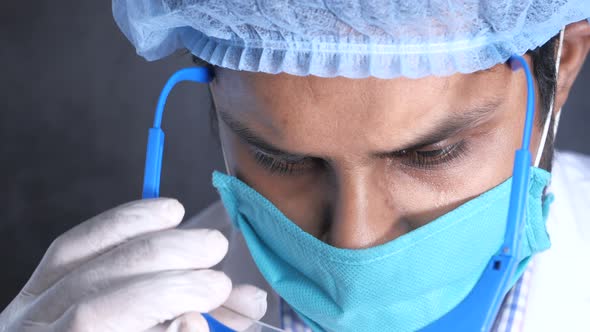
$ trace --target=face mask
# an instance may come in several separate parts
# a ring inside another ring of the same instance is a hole
[[[388,243],[367,249],[353,250],[333,247],[305,232],[283,214],[269,201],[253,189],[234,177],[215,172],[213,176],[213,184],[217,188],[232,221],[242,233],[254,260],[262,274],[277,293],[316,331],[414,331],[423,327],[445,314],[458,304],[474,286],[489,260],[499,249],[504,239],[506,214],[510,197],[511,179],[429,223]],[[548,248],[550,244],[545,225],[550,199],[542,199],[544,188],[549,184],[550,174],[542,169],[531,167],[531,173],[524,243],[519,258],[519,271],[512,283],[516,282],[529,258],[535,253]]]

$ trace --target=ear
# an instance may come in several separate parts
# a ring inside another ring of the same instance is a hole
[[[555,110],[559,111],[565,103],[567,99],[572,86],[579,72],[582,67],[590,49],[590,23],[586,20],[567,25],[565,29],[562,52],[558,77],[555,104]]]

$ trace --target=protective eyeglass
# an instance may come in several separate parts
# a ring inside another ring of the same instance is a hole
[[[526,115],[521,147],[516,151],[512,175],[513,176],[507,222],[507,226],[503,244],[499,250],[489,261],[478,282],[466,298],[447,314],[426,327],[421,331],[489,331],[500,309],[502,302],[510,287],[510,281],[515,276],[518,260],[517,255],[521,248],[525,222],[525,212],[527,204],[527,189],[529,185],[530,166],[532,166],[532,157],[529,150],[532,132],[535,109],[535,95],[533,77],[526,61],[520,56],[514,55],[507,61],[513,71],[523,70],[527,84],[527,98]],[[162,118],[167,97],[176,84],[185,81],[208,83],[214,78],[206,67],[185,68],[173,74],[164,87],[158,101],[153,126],[149,129],[142,198],[159,198],[159,191],[165,135],[161,128]],[[204,315],[212,332],[220,332],[233,331],[205,313]],[[260,322],[253,322],[264,331],[282,331]],[[543,133],[546,135],[547,125]]]

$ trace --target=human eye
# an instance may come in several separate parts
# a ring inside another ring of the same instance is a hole
[[[413,149],[405,150],[401,150],[395,153],[394,156],[400,159],[401,163],[405,166],[412,167],[417,169],[430,170],[438,168],[443,168],[464,157],[467,151],[467,142],[463,140],[456,143],[440,147],[425,148],[412,150]]]
[[[254,150],[253,152],[254,158],[258,164],[271,173],[282,175],[293,175],[300,174],[313,168],[316,163],[312,158],[305,157],[297,158],[287,158],[270,154],[260,150]]]

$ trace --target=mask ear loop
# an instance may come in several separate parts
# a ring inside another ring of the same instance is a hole
[[[227,174],[231,176],[232,176],[232,171],[231,173],[230,168],[228,162],[228,158],[226,157],[226,153],[224,147],[224,140],[220,132],[219,134],[221,149],[223,158],[226,171]],[[221,119],[216,109],[216,112],[218,124]]]
[[[551,103],[550,108],[545,121],[542,134],[540,143],[536,153],[535,161],[533,165],[536,167],[538,167],[540,163],[546,143],[549,129],[554,112],[555,92],[551,99]],[[560,62],[562,53],[564,34],[565,29],[561,29],[559,37],[559,43],[557,53],[557,57],[555,65],[555,77],[557,82],[559,75]],[[561,114],[561,109],[555,117],[554,127],[552,128],[553,132],[553,137],[555,137],[557,132],[559,121]]]
[[[222,122],[222,120],[218,111],[216,107],[215,106],[215,98],[209,86],[209,89],[213,104],[213,107],[215,107],[215,113],[217,120],[218,126],[217,126],[219,130],[218,131],[221,148],[222,155],[226,172],[226,174],[231,176],[233,175],[229,166],[228,160],[225,148],[224,147],[224,142],[223,135],[221,135],[220,129],[220,125]]]

